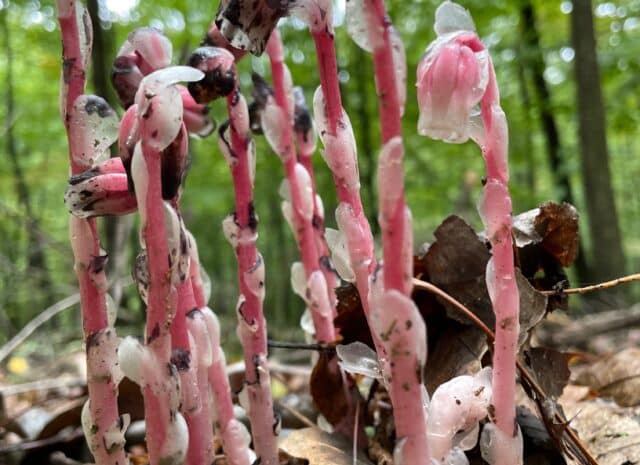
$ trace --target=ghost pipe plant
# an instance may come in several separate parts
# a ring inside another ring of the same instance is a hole
[[[294,128],[298,158],[299,163],[307,170],[311,181],[312,192],[314,200],[312,225],[313,224],[317,250],[320,257],[320,265],[327,284],[331,306],[335,317],[337,300],[335,289],[337,284],[336,275],[329,259],[329,250],[325,234],[323,201],[318,193],[317,194],[312,158],[316,148],[316,135],[310,113],[307,106],[303,90],[299,87],[293,87],[294,99]]]
[[[500,106],[499,93],[492,62],[485,47],[477,36],[471,16],[462,6],[446,1],[436,11],[435,29],[438,37],[428,48],[417,72],[418,99],[421,112],[418,130],[422,134],[449,142],[462,143],[470,137],[481,147],[486,166],[486,181],[479,209],[492,249],[492,257],[487,266],[486,280],[496,319],[496,332],[493,363],[493,405],[495,409],[495,427],[491,426],[483,431],[487,460],[494,465],[522,464],[522,440],[515,422],[515,368],[519,327],[519,295],[515,277],[511,229],[511,200],[508,189],[508,134],[506,118]],[[475,110],[479,104],[480,116]]]
[[[84,337],[87,351],[87,379],[89,399],[83,411],[83,423],[88,445],[98,465],[126,464],[124,433],[128,424],[128,415],[119,417],[117,403],[117,387],[121,376],[117,363],[116,352],[118,340],[108,311],[106,298],[107,282],[104,269],[107,258],[100,247],[96,221],[92,219],[82,219],[70,216],[70,238],[80,290]],[[83,95],[91,46],[91,24],[87,11],[79,2],[65,0],[57,2],[58,16],[62,35],[63,65],[61,99],[61,113],[67,132],[71,170],[71,175],[78,175],[84,170],[93,168],[115,139],[111,125],[118,123],[115,114],[102,99]],[[97,145],[86,144],[90,136],[95,136],[91,142],[98,141]]]
[[[332,20],[332,6],[330,0],[307,0],[296,2],[281,2],[275,6],[266,0],[260,0],[251,4],[238,0],[223,0],[220,5],[216,22],[222,34],[232,45],[241,47],[259,55],[264,49],[271,31],[280,17],[292,13],[307,24],[314,39],[318,59],[321,88],[316,91],[313,102],[315,123],[325,148],[323,155],[332,172],[340,204],[335,214],[341,229],[339,235],[329,231],[327,237],[337,267],[339,262],[342,277],[356,283],[365,313],[369,320],[369,306],[367,297],[369,293],[369,278],[376,266],[372,233],[363,208],[359,191],[360,186],[354,137],[349,119],[342,107],[339,84]],[[378,350],[382,350],[374,334],[373,338]],[[256,21],[258,17],[263,21]]]
[[[181,463],[186,453],[188,441],[187,426],[183,417],[177,410],[179,403],[179,381],[175,366],[171,361],[171,324],[176,312],[177,298],[176,285],[185,274],[184,262],[181,258],[180,236],[183,226],[174,208],[163,200],[169,195],[162,170],[163,157],[167,157],[166,151],[177,139],[186,138],[182,115],[182,99],[179,91],[174,84],[181,81],[195,81],[203,78],[203,73],[190,67],[172,67],[153,72],[143,79],[135,97],[137,133],[140,141],[135,144],[131,164],[131,173],[141,219],[141,239],[144,249],[145,263],[141,267],[148,270],[146,341],[145,363],[141,364],[142,375],[141,382],[144,395],[147,430],[147,444],[152,464]],[[184,152],[179,149],[170,153],[179,159]],[[171,174],[181,180],[182,172]]]
[[[209,292],[201,270],[196,243],[192,235],[187,232],[190,249],[190,281],[192,286],[194,302],[197,307],[197,311],[190,311],[188,325],[198,347],[207,346],[206,351],[198,350],[198,380],[201,396],[205,385],[207,393],[210,385],[212,395],[213,405],[209,404],[208,397],[201,399],[203,409],[212,408],[211,416],[215,421],[221,437],[223,447],[227,461],[232,465],[247,465],[251,463],[249,451],[250,436],[243,424],[238,421],[234,416],[231,392],[226,371],[226,360],[220,344],[220,331],[217,316],[207,305],[209,298]],[[202,339],[206,330],[206,341]],[[206,368],[205,373],[201,372],[202,368]],[[203,360],[207,355],[209,360]],[[204,321],[205,327],[201,327]],[[206,379],[202,380],[202,374]]]
[[[253,190],[255,174],[255,149],[249,133],[249,116],[246,102],[239,90],[233,54],[225,49],[213,47],[202,47],[193,52],[189,61],[190,65],[205,72],[204,80],[190,84],[189,89],[197,102],[204,103],[222,96],[226,97],[229,120],[219,128],[219,146],[232,172],[235,197],[235,212],[223,221],[224,234],[234,248],[237,257],[240,294],[237,307],[238,317],[238,333],[243,346],[245,366],[245,385],[241,395],[251,423],[254,448],[260,463],[270,465],[278,464],[277,434],[279,422],[274,418],[267,358],[266,323],[263,312],[265,268],[263,259],[256,247],[258,220],[253,207]],[[227,421],[227,426],[221,426],[224,438],[225,430],[230,437],[238,437],[238,424],[234,420],[230,411],[219,412],[219,421]],[[234,453],[241,454],[240,445]]]
[[[347,3],[347,27],[355,42],[373,55],[383,145],[378,166],[379,218],[382,233],[383,267],[375,277],[370,301],[372,326],[386,354],[382,361],[383,373],[389,389],[394,412],[397,441],[394,454],[402,464],[421,464],[429,457],[425,413],[423,407],[422,371],[426,361],[426,330],[423,319],[411,297],[413,270],[413,238],[410,212],[404,201],[403,144],[401,130],[401,122],[406,92],[406,65],[403,44],[387,16],[383,0],[352,0]]]
[[[297,161],[295,146],[293,126],[294,105],[290,74],[284,60],[284,52],[278,31],[274,29],[266,49],[271,65],[274,90],[274,95],[267,98],[261,119],[261,125],[269,143],[284,164],[289,199],[283,203],[283,212],[291,226],[301,254],[307,286],[306,300],[311,312],[317,342],[330,343],[337,339],[333,322],[333,310],[326,280],[320,266],[320,259],[316,245],[313,219],[315,196],[310,175],[304,166]]]
[[[208,337],[208,344],[210,348],[210,362],[208,366],[206,375],[209,381],[208,385],[211,389],[213,402],[212,415],[220,434],[226,458],[231,465],[247,465],[251,463],[249,452],[249,445],[251,438],[245,427],[234,416],[230,387],[226,371],[226,362],[225,355],[220,345],[220,330],[217,316],[207,305],[210,295],[210,284],[200,264],[196,242],[192,235],[187,231],[190,247],[190,278],[193,290],[194,301],[198,308],[199,312],[191,312],[189,324],[191,333],[197,333],[198,321],[204,321]]]

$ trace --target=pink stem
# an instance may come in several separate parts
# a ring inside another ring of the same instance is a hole
[[[368,299],[369,291],[369,279],[376,267],[373,237],[370,225],[364,211],[359,190],[349,188],[340,180],[340,173],[332,172],[333,177],[339,202],[349,206],[359,226],[350,230],[350,234],[347,238],[351,263],[356,279],[355,283],[360,296],[364,313],[371,329],[370,312],[370,307]],[[336,137],[338,128],[341,123],[343,111],[338,76],[337,62],[335,49],[334,36],[328,29],[328,24],[323,27],[312,28],[311,33],[314,40],[317,55],[321,86],[326,105],[325,109],[328,121],[329,134]],[[372,331],[372,337],[378,354],[382,356],[384,352],[374,331]],[[343,155],[326,148],[326,155],[328,159],[341,157]],[[366,251],[367,258],[363,261],[361,256],[357,254],[354,245]]]
[[[487,273],[487,287],[491,290],[490,294],[496,319],[493,367],[493,404],[495,408],[495,421],[497,428],[510,438],[516,436],[515,403],[516,358],[518,350],[517,343],[519,332],[519,293],[516,282],[513,252],[512,225],[512,203],[508,188],[509,173],[508,168],[508,129],[505,115],[501,108],[499,92],[492,61],[489,57],[489,80],[480,104],[487,143],[482,148],[487,174],[480,211],[492,248],[493,271]],[[463,34],[459,40],[476,52],[487,50],[476,34]],[[506,450],[496,455],[503,461],[497,465],[507,465],[509,455]]]
[[[202,286],[202,281],[200,275],[200,264],[198,260],[194,260],[193,255],[190,264],[190,281],[192,285],[192,291],[197,308],[203,308],[207,306],[204,290]]]
[[[230,465],[250,465],[250,460],[248,447],[242,443],[240,435],[238,433],[238,420],[234,417],[233,404],[231,398],[231,391],[226,370],[226,361],[223,353],[219,345],[212,347],[212,363],[208,369],[208,376],[213,395],[216,418],[216,423],[220,433],[225,454],[227,460]],[[207,307],[204,312],[212,312]]]
[[[493,66],[490,60],[490,71],[488,88],[481,102],[482,117],[487,135],[487,144],[483,149],[487,173],[487,181],[483,190],[484,220],[488,234],[490,229],[496,232],[489,235],[492,250],[494,274],[487,273],[487,284],[495,290],[492,299],[496,319],[493,368],[493,400],[496,426],[509,437],[515,436],[515,401],[517,344],[519,332],[519,292],[516,284],[511,226],[511,200],[508,189],[508,171],[506,160],[508,138],[506,132],[507,126],[504,114],[500,108],[499,97]],[[496,137],[498,132],[503,132],[500,137]],[[489,225],[496,220],[498,224]]]
[[[248,445],[244,444],[240,435],[234,434],[237,429],[233,427],[236,422],[233,411],[233,403],[226,370],[226,364],[224,354],[220,346],[220,339],[219,328],[215,314],[206,304],[206,299],[200,276],[200,266],[195,239],[191,238],[192,242],[191,247],[190,280],[193,290],[193,300],[205,321],[208,339],[211,345],[211,363],[208,367],[202,364],[200,356],[198,362],[198,384],[201,397],[201,408],[209,413],[202,413],[201,418],[203,425],[207,425],[207,435],[211,433],[211,404],[209,394],[209,386],[212,392],[217,428],[221,434],[223,448],[229,465],[249,465]],[[203,438],[200,444],[211,444],[211,437]],[[192,335],[197,327],[192,326]],[[190,447],[188,458],[192,454]],[[206,415],[208,423],[203,419]],[[196,319],[194,314],[191,319]],[[187,420],[189,425],[189,416]]]
[[[142,151],[148,173],[148,186],[146,196],[146,208],[147,218],[142,219],[145,224],[142,232],[146,245],[149,276],[149,286],[146,327],[146,342],[158,365],[164,367],[171,366],[171,339],[170,326],[176,306],[176,294],[171,282],[171,274],[168,261],[169,254],[165,224],[165,209],[162,198],[161,173],[161,153],[149,146],[143,138],[142,143]],[[171,399],[171,387],[168,373],[164,372],[155,374],[164,385],[162,389],[154,389],[153,383],[146,382],[143,389],[145,410],[147,447],[152,465],[161,464],[163,446],[168,439],[167,435],[170,421],[174,414]],[[141,119],[140,123],[144,125],[145,120]]]
[[[99,284],[106,282],[95,219],[79,220],[70,220],[75,221],[85,226],[71,229],[78,233],[70,235],[77,263],[79,258],[76,254],[80,244],[89,244],[91,260],[89,263],[78,263],[75,267],[79,285],[84,337],[87,342],[108,331],[115,337],[115,328],[109,328],[105,295],[106,288]],[[87,371],[90,413],[95,433],[90,439],[92,452],[98,465],[127,463],[123,443],[106,450],[105,445],[105,433],[119,423],[117,400],[118,388],[113,379],[113,366],[109,366],[107,376],[95,376],[102,362],[92,357],[92,348],[87,345]],[[84,67],[81,50],[75,0],[63,6],[58,2],[59,21],[62,35],[63,65],[63,75],[66,97],[64,104],[65,116],[71,113],[74,101],[84,92],[87,71]],[[72,176],[81,173],[84,168],[76,163],[73,156],[75,149],[69,133],[69,119],[64,118],[69,148],[69,157]],[[111,355],[115,358],[115,351]]]
[[[389,31],[391,24],[387,17],[384,0],[371,0],[371,9],[366,15],[369,22],[369,30],[376,34],[382,29],[382,41],[371,41],[382,45],[373,49],[373,56],[382,141],[383,146],[394,137],[402,137],[401,112],[397,89],[397,79]],[[395,289],[406,293],[403,261],[397,258],[402,256],[404,237],[404,213],[406,206],[404,198],[404,177],[401,170],[401,176],[394,181],[399,183],[398,189],[399,193],[395,207],[391,212],[385,212],[381,197],[380,208],[380,225],[382,230],[385,289]],[[401,156],[397,163],[402,163],[402,148],[400,148]]]
[[[369,34],[383,34],[381,38],[370,37],[373,45],[373,56],[383,150],[381,155],[378,174],[379,190],[379,218],[382,234],[384,273],[384,295],[388,298],[396,291],[410,299],[412,287],[413,266],[412,235],[409,211],[404,198],[403,148],[401,119],[402,113],[398,92],[398,79],[390,34],[391,25],[386,12],[384,0],[371,0],[368,4],[368,11],[364,13],[367,17]],[[421,392],[421,376],[415,377],[416,368],[421,374],[426,358],[426,333],[423,327],[420,333],[416,322],[411,323],[413,317],[420,315],[409,299],[404,305],[388,306],[373,309],[374,312],[395,312],[400,330],[396,327],[393,332],[399,340],[394,340],[394,335],[387,338],[380,335],[391,361],[390,395],[393,407],[398,448],[402,443],[402,459],[406,465],[430,463],[426,427],[426,419]],[[404,343],[407,349],[406,354],[401,354],[400,346]],[[423,350],[425,354],[424,360],[415,353]]]
[[[264,282],[252,282],[264,266],[256,247],[257,218],[253,206],[253,184],[251,173],[249,148],[250,140],[246,103],[237,88],[227,98],[227,107],[229,116],[231,139],[230,143],[234,161],[231,166],[235,197],[235,220],[239,233],[239,239],[235,250],[238,263],[238,272],[241,301],[238,308],[241,340],[243,347],[245,366],[245,381],[250,405],[248,414],[250,419],[255,450],[262,464],[278,465],[277,437],[274,430],[273,402],[270,389],[270,379],[267,363],[266,321],[263,314]],[[240,121],[241,115],[246,115],[245,121]],[[225,412],[224,418],[232,418]]]
[[[313,222],[315,240],[317,252],[321,260],[330,256],[329,250],[325,236],[325,231],[324,218],[318,204],[316,196],[317,193],[312,158],[313,153],[304,153],[300,151],[298,159],[308,172],[311,179],[312,191],[314,197]],[[329,262],[321,264],[321,269],[326,281],[329,294],[330,303],[333,311],[334,319],[337,314],[336,309],[337,299],[335,289],[337,286],[337,279],[335,271],[331,268]],[[301,137],[298,133],[297,138]]]
[[[196,303],[193,292],[191,279],[189,278],[184,282],[187,288],[181,296],[181,306],[189,310],[187,316],[189,323],[190,332],[193,336],[196,345],[195,349],[196,353],[194,358],[192,350],[191,366],[195,374],[196,391],[198,395],[198,401],[194,409],[184,411],[185,418],[189,429],[189,447],[187,453],[186,465],[210,465],[213,455],[213,434],[208,373],[209,367],[205,365],[202,353],[207,348],[198,346],[198,337],[209,337],[203,320],[195,321],[196,318],[203,318],[196,315],[197,311]]]
[[[194,331],[207,331],[202,327],[197,327],[189,332],[187,319],[192,311],[197,308],[190,276],[178,287],[178,310],[171,326],[172,344],[172,363],[176,366],[180,378],[182,399],[181,410],[185,417],[189,433],[189,442],[186,465],[209,465],[213,452],[213,433],[209,398],[208,367],[203,365],[199,351],[206,348],[195,346],[192,351],[188,334]]]
[[[270,59],[274,87],[275,99],[285,122],[281,125],[280,144],[284,153],[279,154],[284,164],[285,172],[290,188],[295,234],[298,243],[307,280],[311,279],[313,273],[321,271],[319,257],[315,242],[315,235],[312,220],[307,220],[302,214],[304,200],[301,195],[301,187],[296,170],[297,161],[295,151],[292,123],[292,117],[289,107],[287,91],[285,81],[285,65],[282,59],[283,53],[279,32],[274,30],[267,45],[266,51]],[[311,310],[317,341],[322,342],[333,342],[336,337],[332,317],[333,313],[328,292],[324,290],[325,295],[319,295],[323,289],[319,286],[312,286],[310,290],[312,303]]]
[[[337,62],[335,50],[334,35],[330,33],[327,27],[321,27],[311,31],[314,41],[317,55],[321,85],[325,96],[327,109],[326,108],[329,124],[329,130],[332,135],[336,135],[336,130],[340,119],[342,115],[342,105],[338,77],[337,66]]]

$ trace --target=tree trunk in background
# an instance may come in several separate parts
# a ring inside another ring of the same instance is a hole
[[[622,275],[625,271],[623,250],[612,186],[608,158],[605,119],[599,76],[591,0],[574,0],[571,18],[571,38],[575,53],[576,94],[578,114],[580,150],[584,196],[588,216],[592,263],[591,272],[591,281],[598,282]]]
[[[13,52],[7,16],[9,10],[5,9],[2,13],[2,27],[5,38],[6,72],[6,92],[5,96],[6,110],[6,122],[5,127],[6,147],[12,169],[18,199],[24,210],[27,241],[26,250],[26,276],[35,278],[33,285],[41,288],[46,299],[50,303],[54,298],[51,279],[49,275],[46,258],[43,252],[39,222],[34,213],[32,208],[30,192],[20,164],[20,159],[13,129],[16,121],[13,78]]]
[[[94,94],[103,97],[114,109],[117,102],[114,92],[110,84],[111,65],[114,55],[113,30],[104,30],[101,26],[99,16],[99,7],[98,0],[87,0],[87,8],[92,20],[93,38],[91,69],[91,80]],[[129,275],[128,262],[128,239],[133,228],[134,218],[132,214],[124,217],[106,217],[103,222],[106,247],[109,254],[109,261],[107,265],[107,272],[110,279],[111,287],[110,293],[118,307],[122,298],[123,290],[122,278]],[[112,148],[112,156],[118,156],[116,144]]]
[[[94,89],[94,93],[104,98],[113,107],[116,102],[115,94],[110,84],[111,66],[114,55],[114,44],[113,29],[107,30],[102,29],[99,17],[99,7],[98,0],[87,0],[87,8],[92,20],[93,40],[91,68],[92,72],[91,81]]]
[[[575,205],[575,201],[568,171],[567,164],[561,142],[557,123],[552,110],[551,94],[544,78],[545,63],[540,42],[540,36],[536,24],[534,5],[531,0],[526,0],[521,4],[520,13],[525,51],[523,59],[518,62],[528,68],[533,84],[540,121],[543,131],[548,159],[556,189],[559,194],[559,200]],[[582,283],[590,282],[591,276],[586,259],[584,246],[581,240],[579,252],[575,265],[578,280]]]

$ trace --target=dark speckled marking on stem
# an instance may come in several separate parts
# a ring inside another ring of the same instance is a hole
[[[319,259],[319,263],[322,268],[328,271],[334,272],[335,270],[331,262],[330,257],[325,255],[326,256],[321,256]]]
[[[323,221],[321,216],[314,214],[312,218],[312,227],[316,229],[321,229],[323,224]]]
[[[107,263],[109,258],[108,254],[103,254],[105,255],[92,256],[89,266],[89,270],[94,273],[98,273],[103,271],[105,266]]]
[[[258,225],[258,219],[254,206],[253,201],[250,201],[248,205],[248,225],[247,225],[251,230],[251,231],[255,233],[257,229]]]
[[[489,419],[493,422],[495,422],[495,407],[493,404],[489,404],[487,408],[488,416],[489,414]]]
[[[71,80],[71,74],[76,62],[76,58],[74,57],[70,57],[72,58],[67,58],[63,60],[63,80],[65,84],[69,84]]]
[[[295,99],[294,122],[294,130],[303,135],[303,139],[306,143],[308,140],[308,136],[311,132],[313,127],[313,122],[304,99],[304,94],[300,97],[301,92],[298,92],[299,87],[294,90]]]
[[[274,420],[272,428],[274,436],[279,436],[281,429],[281,415],[277,412],[275,411],[273,412]]]
[[[235,107],[239,102],[240,100],[240,94],[239,89],[236,88],[235,92],[233,94],[231,101],[231,105]]]
[[[111,116],[115,114],[115,112],[103,98],[93,95],[87,95],[87,101],[85,105],[85,110],[89,115],[97,113],[99,117],[103,118]]]
[[[177,377],[178,373],[176,366],[172,363],[167,363],[168,375],[171,381],[172,380],[173,380],[175,384],[179,386],[179,381]]]
[[[156,339],[160,336],[160,328],[158,323],[156,323],[151,332],[147,340],[147,344],[150,344]]]
[[[254,374],[256,382],[255,382],[258,386],[260,383],[260,357],[258,354],[254,354],[252,360],[254,368]]]
[[[227,148],[229,154],[232,159],[237,159],[237,155],[232,148],[227,136],[227,131],[231,125],[228,119],[222,123],[218,129],[219,138],[224,144]]]
[[[386,342],[387,341],[388,341],[390,337],[392,332],[394,331],[397,321],[395,318],[387,330],[380,334],[381,339]]]
[[[254,272],[262,265],[263,261],[262,256],[259,254],[258,254],[254,263],[248,271],[250,274]],[[263,283],[261,282],[260,284],[262,285]]]
[[[100,340],[101,330],[98,330],[88,335],[86,339],[86,351],[88,352],[91,348],[100,346]]]
[[[195,319],[197,315],[201,313],[199,309],[196,307],[187,312],[186,317],[190,319]]]
[[[405,326],[406,330],[410,330],[411,329],[413,324],[411,320],[406,320],[405,322]]]
[[[254,72],[252,75],[252,81],[254,88],[252,92],[252,95],[257,103],[263,107],[266,103],[266,102],[269,97],[274,95],[273,89],[269,86],[265,79],[259,74]]]
[[[153,108],[153,103],[151,102],[150,101],[146,111],[142,114],[142,118],[144,119],[148,119],[153,113],[154,109]],[[148,94],[144,96],[149,100],[153,99],[153,95],[148,95]]]
[[[71,176],[68,181],[69,185],[76,185],[83,182],[93,178],[99,175],[97,168],[93,168],[76,175]]]
[[[379,273],[382,269],[383,268],[381,263],[379,262],[377,263],[372,276],[372,282],[374,283],[377,281]]]
[[[190,368],[191,356],[190,351],[183,348],[177,348],[173,349],[170,360],[175,367],[178,371],[186,371]]]
[[[250,123],[250,129],[252,133],[257,134],[263,134],[261,123],[261,113],[264,107],[258,101],[254,100],[248,104],[248,108]]]

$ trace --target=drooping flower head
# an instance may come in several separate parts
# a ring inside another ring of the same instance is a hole
[[[124,108],[127,108],[134,103],[135,95],[143,77],[157,70],[169,66],[172,58],[172,45],[168,38],[157,29],[148,27],[137,29],[128,34],[127,39],[121,47],[114,62],[112,70],[112,83]]]
[[[489,76],[489,55],[476,34],[473,21],[468,11],[458,4],[446,1],[436,10],[436,19],[434,28],[438,36],[436,40],[429,45],[418,67],[417,74],[418,101],[420,110],[418,133],[451,143],[462,143],[476,136],[473,132],[476,117],[480,114],[474,110],[481,100],[485,92]]]

